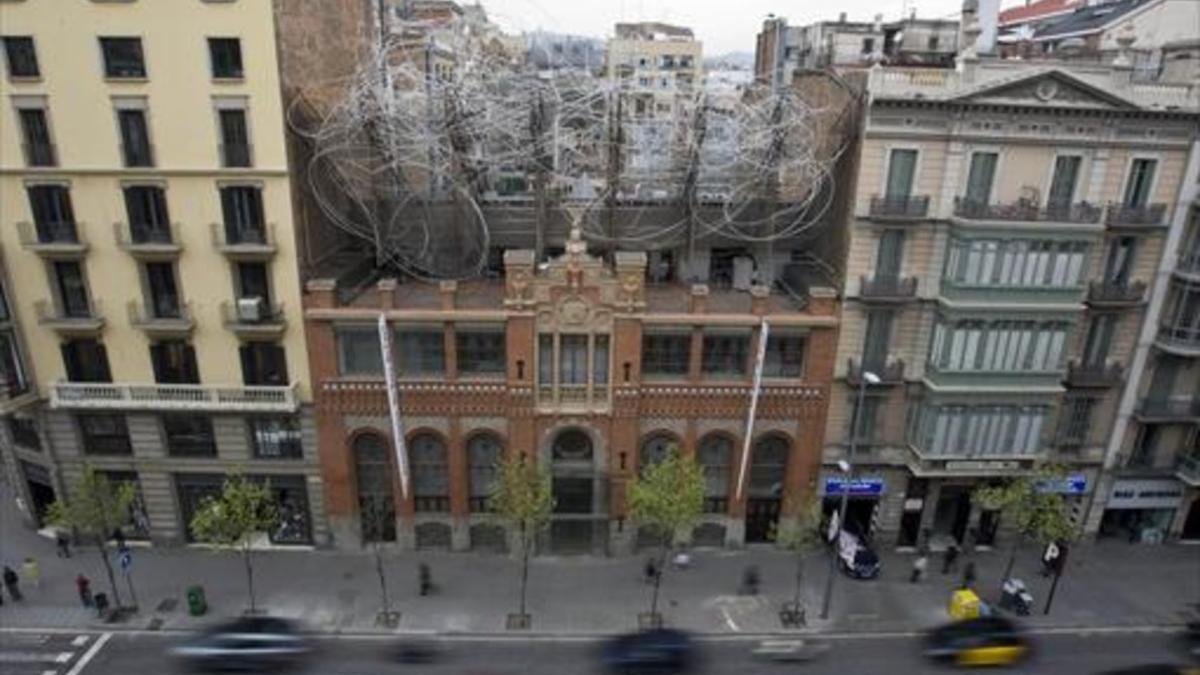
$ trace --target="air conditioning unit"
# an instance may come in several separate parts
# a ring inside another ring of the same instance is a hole
[[[237,302],[237,316],[239,321],[248,322],[258,322],[262,320],[266,313],[265,306],[265,300],[261,297],[256,296],[252,297],[239,298]]]

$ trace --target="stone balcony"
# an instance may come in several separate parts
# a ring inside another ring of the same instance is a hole
[[[51,386],[50,403],[53,408],[84,410],[147,410],[246,413],[288,413],[296,411],[300,404],[297,383],[286,386],[245,386],[58,382]]]
[[[872,385],[877,386],[903,384],[905,375],[905,361],[898,359],[889,360],[881,367],[868,369],[880,378],[880,385]],[[849,385],[857,387],[862,383],[863,366],[860,360],[852,358],[848,360],[846,380]]]
[[[232,227],[213,222],[210,227],[214,247],[232,261],[267,261],[276,254],[278,248],[276,242],[274,224],[265,224],[249,227]]]
[[[24,248],[45,258],[62,260],[67,259],[78,259],[85,256],[89,248],[88,240],[82,235],[83,223],[68,222],[35,224],[28,222],[18,222],[17,227],[19,240]]]
[[[1140,400],[1134,411],[1135,416],[1143,422],[1166,422],[1189,423],[1195,421],[1200,421],[1200,398],[1184,397],[1156,398],[1147,397]]]
[[[174,234],[180,230],[180,224],[165,224],[153,227],[142,224],[124,223],[118,222],[113,224],[114,236],[118,246],[136,259],[146,261],[168,261],[179,257],[183,247]]]
[[[984,203],[957,196],[954,203],[954,214],[957,218],[969,220],[1015,222],[1035,222],[1081,224],[1095,224],[1099,223],[1102,210],[1100,206],[1085,202],[1057,205],[1041,205],[1034,201],[1021,199],[1006,203]]]
[[[1124,282],[1106,281],[1089,282],[1087,298],[1088,304],[1097,307],[1124,307],[1140,305],[1146,296],[1147,285],[1141,281]]]
[[[1076,388],[1106,388],[1120,385],[1123,379],[1123,365],[1116,363],[1086,364],[1076,360],[1069,363],[1065,380],[1068,386]]]
[[[35,314],[39,324],[56,331],[65,336],[90,336],[99,334],[103,329],[105,322],[99,300],[92,300],[85,312],[68,312],[53,302],[41,300],[34,303]]]
[[[1161,325],[1155,343],[1160,349],[1177,355],[1193,357],[1200,357],[1200,328],[1182,325]]]
[[[1108,205],[1105,222],[1110,226],[1124,228],[1156,228],[1165,226],[1167,205],[1163,203],[1154,203],[1135,207],[1113,202]]]
[[[869,214],[872,219],[891,221],[910,221],[926,219],[928,213],[930,199],[928,195],[907,195],[905,196],[872,196],[869,206]]]
[[[916,277],[869,277],[864,275],[860,279],[860,285],[859,296],[861,301],[876,303],[903,303],[912,301],[916,299],[918,281]]]

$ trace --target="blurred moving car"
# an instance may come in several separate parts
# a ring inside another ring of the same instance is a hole
[[[877,577],[881,569],[880,559],[860,537],[846,530],[842,530],[839,535],[838,552],[840,567],[848,576],[858,579],[873,579]]]
[[[1029,644],[1014,622],[1001,617],[989,616],[954,622],[935,629],[925,637],[925,653],[928,658],[961,666],[992,666],[1013,664],[1027,657],[1030,650]]]
[[[601,661],[609,672],[625,675],[669,673],[686,673],[694,660],[694,645],[686,632],[670,629],[655,629],[618,636],[603,645]]]
[[[391,655],[396,662],[407,664],[430,664],[439,660],[442,654],[440,646],[432,640],[426,639],[406,639],[393,646],[391,650]]]
[[[242,671],[259,672],[297,665],[313,651],[312,641],[300,634],[299,626],[294,622],[285,619],[263,616],[250,616],[215,626],[169,651],[187,669],[200,672],[227,671]]]

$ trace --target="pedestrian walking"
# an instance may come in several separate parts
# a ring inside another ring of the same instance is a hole
[[[14,601],[20,601],[24,599],[19,588],[19,578],[16,572],[9,566],[5,564],[1,575],[5,587]]]
[[[743,593],[747,595],[757,595],[760,579],[758,568],[754,565],[750,565],[744,569],[742,581]]]
[[[943,558],[942,574],[945,575],[950,573],[955,568],[959,552],[957,544],[952,542],[948,546],[944,553]]]
[[[928,556],[926,551],[923,549],[918,552],[918,557],[914,560],[910,580],[911,583],[917,583],[924,579],[928,562]]]
[[[81,603],[86,608],[92,607],[94,603],[92,593],[90,589],[90,579],[80,572],[76,579],[76,583]]]
[[[60,529],[56,531],[56,555],[61,558],[71,558],[70,545],[70,541],[66,532]]]
[[[646,583],[653,583],[658,575],[659,572],[656,564],[653,558],[647,558],[644,568],[644,578]]]
[[[968,589],[972,588],[976,580],[976,565],[974,561],[968,561],[964,568],[962,588],[964,589]]]
[[[127,547],[125,536],[121,528],[114,528],[114,531],[111,538],[115,541],[118,551],[124,551]]]
[[[424,596],[428,595],[432,592],[433,588],[430,567],[425,563],[420,563],[418,567],[419,587],[419,595]]]
[[[38,562],[33,557],[26,557],[22,565],[22,574],[28,583],[36,589],[40,589],[40,570]]]

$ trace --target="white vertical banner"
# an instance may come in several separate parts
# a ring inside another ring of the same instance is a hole
[[[756,416],[758,401],[760,395],[765,357],[769,331],[769,325],[765,317],[761,322],[749,408],[747,418],[742,451],[735,494],[735,501],[740,501],[744,491],[747,469],[749,465],[752,442],[752,437]]]
[[[397,466],[400,474],[402,498],[407,499],[409,492],[409,473],[403,424],[399,400],[399,393],[396,376],[392,338],[390,328],[385,315],[381,313],[378,318],[378,328],[388,400],[392,434]]]

